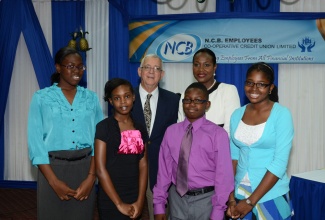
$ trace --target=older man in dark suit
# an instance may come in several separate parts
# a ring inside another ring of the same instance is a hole
[[[149,216],[146,216],[146,210],[143,213],[142,219],[149,219],[150,215],[150,220],[154,218],[153,214],[152,191],[154,185],[156,184],[158,168],[158,158],[160,147],[165,131],[168,126],[177,122],[178,112],[178,107],[180,96],[174,93],[161,88],[157,85],[163,77],[165,73],[162,66],[163,64],[159,56],[153,54],[149,54],[144,57],[138,70],[138,74],[141,79],[140,86],[135,89],[135,100],[132,113],[134,119],[146,126],[149,135],[149,139],[147,144],[147,148],[149,167],[149,183],[147,192],[147,196]],[[143,207],[146,209],[146,203]]]

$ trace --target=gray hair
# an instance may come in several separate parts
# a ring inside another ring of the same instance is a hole
[[[142,67],[144,62],[146,58],[156,58],[160,60],[161,66],[160,68],[163,70],[163,61],[162,60],[158,55],[154,54],[148,54],[142,58],[141,62],[140,67]]]

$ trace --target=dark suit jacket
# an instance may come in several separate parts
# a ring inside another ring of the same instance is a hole
[[[161,143],[163,139],[164,134],[168,126],[177,122],[178,114],[178,108],[180,96],[174,93],[161,88],[157,88],[159,89],[159,94],[156,113],[153,126],[152,131],[147,143],[147,150],[149,166],[149,176],[150,186],[151,190],[152,190],[157,180],[158,164],[159,152]],[[139,89],[138,86],[135,90],[135,101],[133,106],[132,115],[134,120],[137,121],[145,127],[146,127],[145,122],[141,100],[139,93]]]

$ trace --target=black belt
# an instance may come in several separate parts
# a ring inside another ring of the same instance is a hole
[[[204,194],[210,192],[214,190],[214,186],[210,186],[206,187],[198,189],[191,190],[187,191],[186,195],[195,196],[202,194]]]
[[[68,158],[64,158],[56,156],[49,154],[49,157],[55,159],[69,161],[75,161],[83,159],[87,157],[91,154],[92,151],[91,151],[85,155],[78,157]]]

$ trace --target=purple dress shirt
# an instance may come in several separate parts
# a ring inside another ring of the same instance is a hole
[[[210,218],[219,220],[223,219],[224,213],[227,207],[226,205],[229,195],[234,189],[234,178],[230,153],[229,139],[226,131],[212,122],[206,119],[205,115],[193,123],[193,135],[192,146],[189,158],[188,183],[189,190],[211,186],[215,186],[215,192],[212,198],[213,209]],[[171,184],[176,184],[176,177],[179,154],[182,139],[187,127],[190,123],[186,118],[185,121],[169,126],[166,131],[160,148],[159,159],[159,166],[157,179],[157,183],[153,189],[154,214],[161,214],[165,213],[165,205],[167,201],[168,193],[168,189]]]

